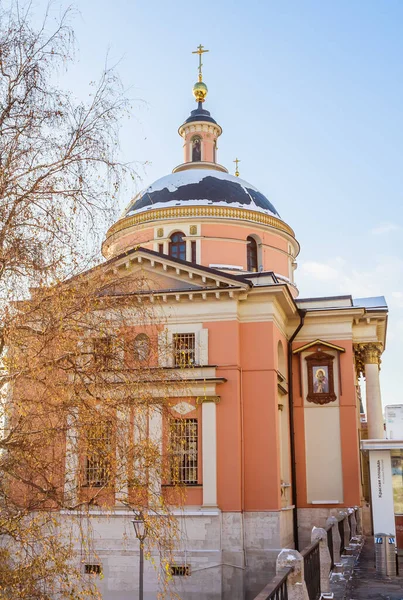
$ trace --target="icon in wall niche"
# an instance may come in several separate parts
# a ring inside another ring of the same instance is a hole
[[[307,401],[321,405],[327,404],[336,400],[336,395],[334,391],[334,379],[333,368],[334,356],[319,351],[306,357],[308,381],[308,388]]]
[[[314,393],[329,393],[328,371],[328,367],[323,365],[318,368],[315,368],[313,385],[314,389]]]

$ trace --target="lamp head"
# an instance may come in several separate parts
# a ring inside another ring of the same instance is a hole
[[[135,517],[132,521],[135,532],[135,534],[138,540],[142,542],[146,538],[147,534],[147,529],[143,514],[141,512],[139,513],[135,513]]]

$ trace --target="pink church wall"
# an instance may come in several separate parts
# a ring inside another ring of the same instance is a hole
[[[216,374],[226,378],[227,382],[219,386],[218,390],[221,400],[217,407],[217,469],[218,505],[224,511],[280,510],[281,502],[277,389],[278,341],[285,343],[284,337],[272,323],[242,323],[232,322],[207,322],[202,325],[209,329],[209,363],[218,365]]]
[[[224,511],[240,511],[242,506],[241,445],[240,375],[239,334],[239,324],[233,320],[224,322],[212,322],[203,324],[209,331],[209,363],[218,365],[217,376],[226,378],[227,382],[219,386],[217,391],[221,397],[221,401],[217,406],[217,494],[219,507]]]
[[[277,510],[281,507],[280,490],[280,470],[278,429],[277,374],[275,368],[276,359],[273,346],[274,327],[272,323],[243,323],[241,327],[241,336],[242,344],[241,348],[244,415],[245,491],[245,510]]]
[[[121,232],[118,239],[112,243],[111,251],[111,255],[115,256],[119,254],[135,247],[135,246],[142,245],[143,247],[152,248],[152,241],[154,238],[154,227],[149,227],[145,229],[137,229],[135,230],[131,229],[125,234]]]
[[[261,253],[261,262],[264,270],[273,271],[289,278],[288,242],[280,236],[265,232],[254,227],[252,223],[250,227],[240,226],[226,223],[206,224],[201,226],[202,244],[201,261],[203,265],[216,264],[228,264],[241,266],[246,270],[247,266],[246,245],[247,236],[253,235],[262,242]]]
[[[224,264],[240,266],[246,270],[246,245],[230,242],[205,239],[202,240],[201,257],[201,264],[208,267],[211,264]]]
[[[340,398],[341,428],[341,442],[343,466],[343,483],[345,498],[345,505],[352,506],[360,504],[361,498],[361,475],[359,441],[358,431],[360,426],[358,421],[357,400],[355,385],[354,363],[353,346],[351,341],[347,341],[343,343],[338,342],[340,346],[344,347],[346,351],[340,357],[340,361],[342,381],[342,394]]]

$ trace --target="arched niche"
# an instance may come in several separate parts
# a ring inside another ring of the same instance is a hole
[[[133,342],[133,355],[136,361],[143,362],[148,358],[150,353],[151,347],[150,339],[148,335],[144,333],[139,333],[135,338]]]

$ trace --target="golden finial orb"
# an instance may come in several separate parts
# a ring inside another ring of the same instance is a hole
[[[199,81],[194,84],[193,89],[193,94],[197,102],[204,102],[207,95],[208,91],[207,85],[203,82]]]

